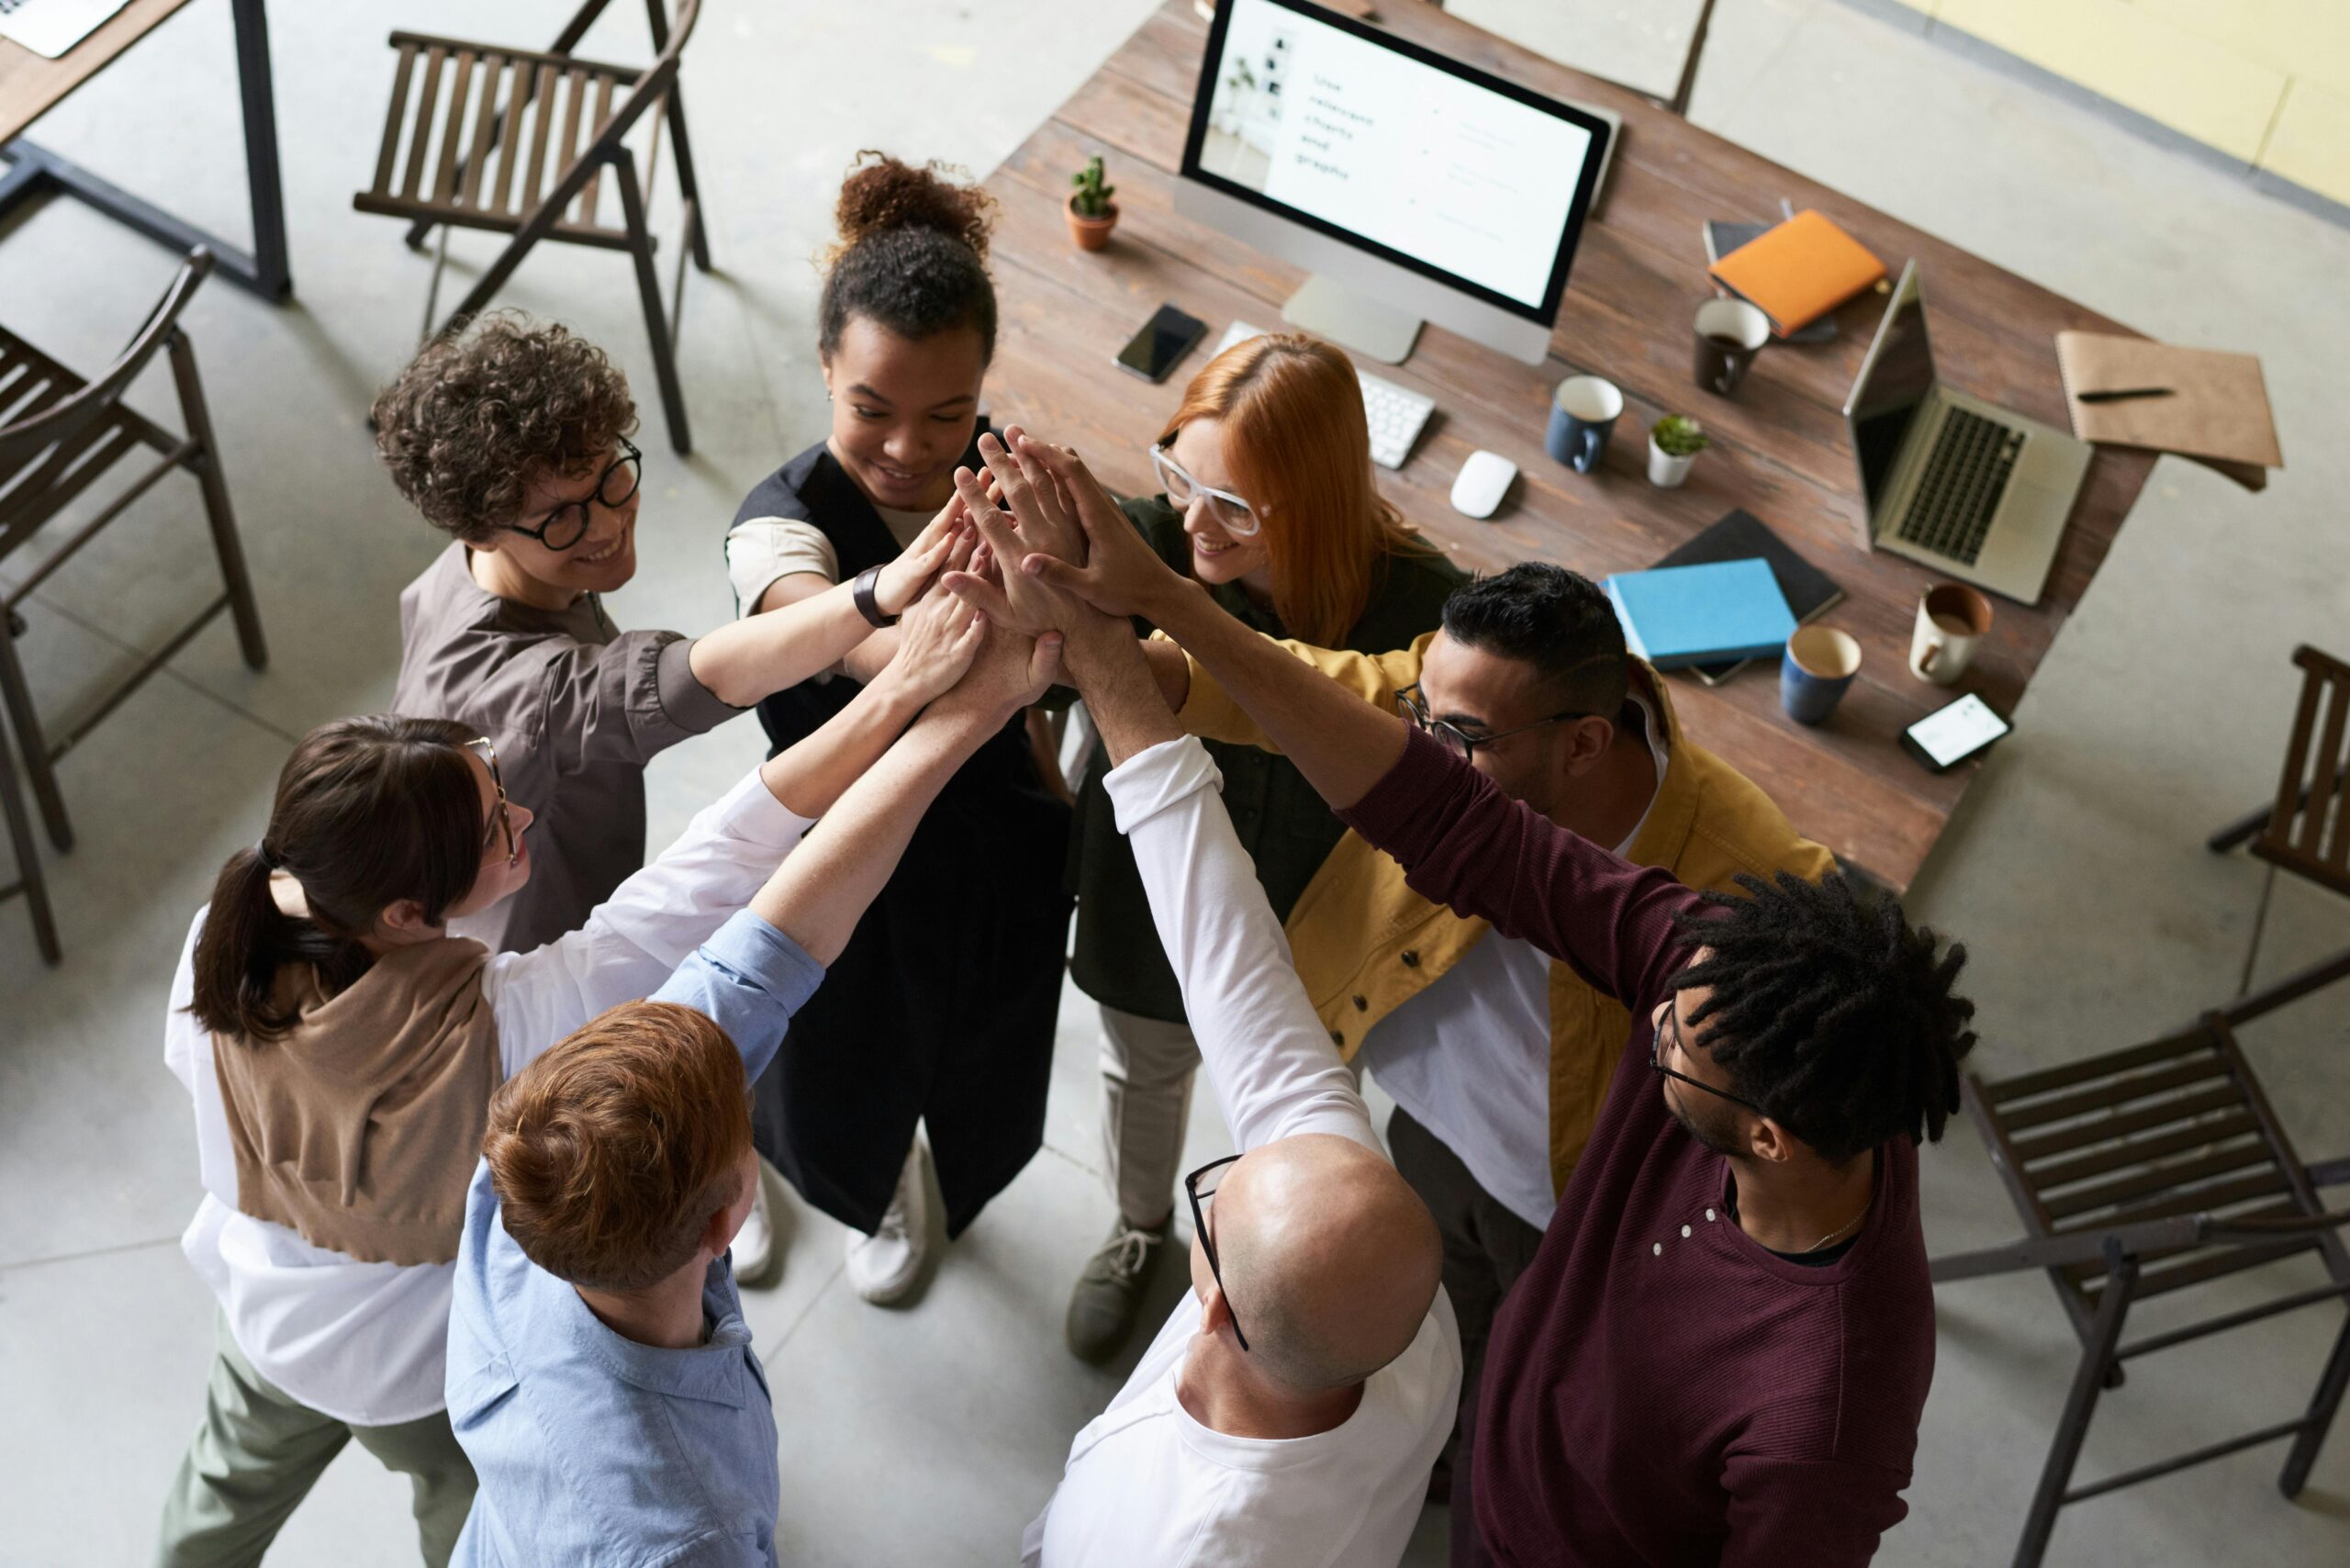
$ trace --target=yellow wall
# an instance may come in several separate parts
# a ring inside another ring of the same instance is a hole
[[[2350,0],[1897,0],[1907,6],[2241,160],[2334,199],[2350,204]]]

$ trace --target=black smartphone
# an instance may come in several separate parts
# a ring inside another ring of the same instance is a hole
[[[1940,773],[1976,756],[2009,732],[2010,726],[1977,697],[1970,693],[1908,727],[1902,734],[1902,746],[1931,771]]]
[[[1115,356],[1120,366],[1154,383],[1162,381],[1173,367],[1205,333],[1206,324],[1170,304],[1163,304]]]

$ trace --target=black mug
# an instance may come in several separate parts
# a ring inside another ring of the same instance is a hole
[[[1546,436],[1546,449],[1554,459],[1571,465],[1576,472],[1587,474],[1598,465],[1615,421],[1622,411],[1624,401],[1621,389],[1601,376],[1584,375],[1567,378],[1557,386]]]
[[[1695,342],[1694,377],[1698,386],[1726,397],[1735,390],[1770,334],[1770,321],[1763,311],[1745,300],[1718,297],[1703,303],[1696,312],[1695,323]]]

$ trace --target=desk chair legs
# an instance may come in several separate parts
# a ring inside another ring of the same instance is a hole
[[[174,330],[166,348],[188,435],[199,449],[191,463],[201,491],[206,514],[244,663],[255,671],[265,667],[269,655],[241,542],[196,361],[187,337]]]
[[[631,239],[630,246],[648,332],[651,339],[659,388],[673,448],[681,455],[690,453],[691,443],[681,386],[676,366],[672,329],[661,301],[643,196],[636,177],[634,158],[623,147],[615,161],[614,172]],[[681,319],[683,274],[682,263],[678,274],[677,306]],[[688,232],[698,221],[698,210],[688,210]]]
[[[2067,1488],[2100,1394],[2109,1384],[2109,1372],[2120,1370],[2114,1359],[2127,1311],[2140,1274],[2136,1258],[2115,1255],[2109,1259],[2109,1276],[2063,1412],[2013,1560],[2015,1568],[2037,1568],[2042,1558],[2060,1510],[2068,1499]]]
[[[7,720],[25,753],[27,771],[35,799],[51,841],[61,852],[72,849],[73,842],[72,828],[15,644],[27,629],[20,616],[11,610],[0,625],[0,702],[5,704]],[[5,746],[0,746],[0,765],[14,767],[6,759]]]
[[[2346,1316],[2316,1392],[2313,1395],[2304,1424],[2288,1454],[2277,1484],[2283,1495],[2288,1498],[2299,1496],[2317,1459],[2350,1383],[2350,1316]]]

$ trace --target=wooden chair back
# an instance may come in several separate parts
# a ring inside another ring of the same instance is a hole
[[[2338,892],[2350,896],[2350,665],[2304,644],[2294,651],[2293,661],[2304,671],[2304,681],[2282,767],[2277,797],[2267,822],[2250,844],[2253,855]]]

